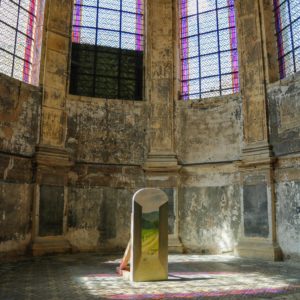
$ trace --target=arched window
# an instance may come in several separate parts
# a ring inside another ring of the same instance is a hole
[[[143,4],[141,0],[74,0],[72,44],[72,57],[70,87],[70,93],[72,94],[113,99],[129,99],[142,100],[143,66]]]
[[[185,100],[190,99],[197,99],[224,95],[239,92],[238,65],[237,38],[235,20],[234,0],[180,0],[180,7],[181,33],[180,39],[181,43],[181,98]]]
[[[278,49],[278,56],[280,76],[281,79],[300,70],[300,0],[274,0],[275,23],[276,27],[276,33]]]
[[[39,52],[35,51],[38,26],[37,25],[39,22],[38,18],[41,17],[37,13],[42,5],[41,0],[0,0],[0,72],[7,75],[28,83],[37,84],[37,70],[35,70]]]

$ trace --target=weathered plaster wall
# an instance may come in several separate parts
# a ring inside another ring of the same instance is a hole
[[[73,245],[79,249],[119,248],[125,246],[129,237],[130,223],[131,198],[135,190],[146,185],[144,172],[141,167],[148,152],[148,109],[147,102],[136,102],[70,96],[67,102],[67,113],[68,117],[66,147],[72,154],[75,164],[70,173],[68,238]],[[207,174],[202,167],[186,169],[181,173],[182,185],[179,191],[180,231],[185,247],[191,250],[204,250],[213,253],[232,251],[236,240],[240,217],[239,204],[239,189],[236,179],[236,171],[217,168],[222,174],[218,175],[213,165]],[[180,160],[185,163],[225,161],[238,160],[241,146],[241,110],[240,97],[236,95],[222,98],[206,100],[201,104],[178,103],[175,121]],[[205,209],[199,209],[199,205],[205,207]]]
[[[31,233],[31,214],[32,204],[33,188],[31,184],[6,183],[2,182],[0,184],[0,258],[7,252],[15,254],[21,254],[25,252],[30,241]]]
[[[298,181],[281,182],[276,185],[277,205],[277,227],[278,237],[279,243],[283,251],[286,258],[300,258],[300,182],[298,178]]]
[[[220,98],[204,99],[199,102],[178,102],[176,106],[176,141],[179,161],[184,165],[180,173],[181,181],[179,191],[179,233],[185,248],[189,251],[194,251],[206,253],[219,253],[233,251],[237,240],[240,221],[240,189],[238,179],[238,172],[233,162],[239,160],[242,143],[242,133],[241,100],[239,94]],[[218,162],[226,162],[221,164],[215,164]]]
[[[67,237],[74,248],[83,251],[87,251],[100,250],[105,252],[119,250],[125,248],[129,240],[131,219],[132,197],[135,191],[145,186],[144,172],[140,166],[97,164],[83,163],[76,163],[69,173],[68,212],[68,228]]]
[[[276,212],[278,241],[283,251],[285,258],[300,258],[300,160],[299,160],[300,146],[300,74],[294,74],[293,76],[269,85],[268,90],[269,123],[270,133],[270,140],[275,155],[279,157],[275,171],[277,208]]]
[[[123,188],[97,187],[72,187],[69,191],[69,197],[68,230],[67,237],[71,244],[77,249],[81,251],[86,250],[101,250],[105,251],[122,249],[126,247],[130,237],[131,209],[131,200],[134,192]]]
[[[270,135],[270,139],[275,155],[280,156],[293,153],[300,152],[300,79],[300,74],[295,74],[294,76],[273,84],[269,86],[268,91],[269,119]]]
[[[202,253],[220,253],[233,251],[237,241],[241,216],[240,203],[240,194],[239,177],[236,168],[233,164],[208,165],[184,167],[181,173],[181,183],[179,191],[179,230],[181,239],[185,247],[189,251],[196,251]]]
[[[41,94],[38,88],[21,82],[0,74],[0,151],[4,152],[20,154],[28,156],[32,156],[34,152],[37,141],[39,122],[39,113],[41,98]]]
[[[242,135],[241,104],[241,100],[238,94],[227,96],[220,98],[204,99],[199,102],[194,102],[190,101],[186,102],[181,101],[177,103],[176,112],[176,141],[179,161],[184,164],[223,161],[230,161],[239,159],[241,149]]]
[[[277,226],[277,231],[278,241],[283,252],[285,258],[292,258],[300,259],[300,157],[295,155],[279,158],[276,164],[275,174],[276,186],[276,194],[277,204],[276,208]]]
[[[147,145],[146,141],[147,123],[148,118],[147,111],[147,106],[144,102],[113,100],[104,100],[93,98],[69,96],[70,100],[67,103],[67,112],[68,116],[67,129],[66,147],[73,155],[75,161],[112,164],[142,164],[147,153]]]
[[[8,252],[17,254],[24,253],[30,241],[31,233],[31,214],[33,195],[33,188],[32,183],[33,179],[32,158],[34,154],[38,136],[39,120],[39,113],[41,98],[41,94],[39,88],[25,84],[4,75],[0,75],[0,179],[0,257]]]

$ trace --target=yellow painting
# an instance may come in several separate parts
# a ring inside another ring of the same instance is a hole
[[[142,219],[141,242],[141,258],[137,268],[139,271],[137,276],[141,281],[143,278],[143,272],[147,273],[147,277],[152,277],[154,281],[155,278],[159,279],[165,274],[165,270],[161,264],[159,257],[159,211],[155,211],[151,212],[142,214]]]

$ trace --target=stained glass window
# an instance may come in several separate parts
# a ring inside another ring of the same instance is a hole
[[[142,100],[143,69],[143,48],[144,44],[143,29],[143,5],[142,0],[75,0],[73,16],[72,51],[71,77],[70,84],[70,93],[79,95],[115,99],[127,99]]]
[[[7,75],[23,81],[27,83],[31,83],[32,77],[32,70],[36,29],[36,24],[37,0],[0,0],[0,72]]]
[[[190,99],[197,99],[231,94],[239,91],[238,65],[237,38],[235,20],[234,0],[181,0],[180,5],[181,33],[180,37],[181,45],[181,98],[185,100]]]
[[[276,33],[278,48],[278,58],[279,64],[280,78],[283,78],[300,70],[300,0],[274,0],[275,23],[276,27]]]

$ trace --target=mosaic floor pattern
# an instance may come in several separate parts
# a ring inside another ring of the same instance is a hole
[[[134,283],[124,280],[114,272],[121,259],[109,256],[102,256],[98,254],[78,254],[74,255],[62,255],[25,259],[21,261],[0,263],[0,300],[36,300],[41,299],[45,300],[108,299],[224,299],[261,299],[300,300],[300,263],[280,262],[275,263],[259,262],[252,260],[246,260],[228,256],[173,255],[169,255],[169,277],[167,281]]]

